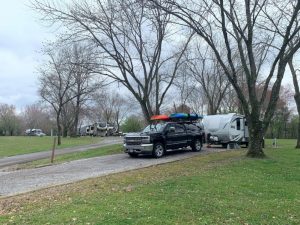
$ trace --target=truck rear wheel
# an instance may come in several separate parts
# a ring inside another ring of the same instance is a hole
[[[200,139],[196,138],[198,139],[195,139],[191,147],[192,147],[192,151],[197,152],[201,151],[202,147],[202,143]]]
[[[162,143],[155,143],[153,149],[152,153],[153,157],[158,158],[162,157],[164,155],[165,151],[165,149]]]

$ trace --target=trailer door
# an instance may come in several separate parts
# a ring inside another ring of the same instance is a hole
[[[250,137],[249,136],[248,125],[246,120],[245,117],[243,121],[244,123],[244,136],[246,139]]]
[[[244,135],[244,131],[243,120],[242,118],[236,118],[231,122],[229,132],[229,138],[231,142],[240,142]]]

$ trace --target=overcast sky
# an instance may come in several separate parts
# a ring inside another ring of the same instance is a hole
[[[29,3],[29,0],[11,0],[7,1],[2,1],[0,9],[0,103],[5,103],[15,105],[20,112],[26,105],[34,103],[38,100],[37,87],[37,69],[41,55],[39,52],[41,50],[42,44],[48,40],[53,39],[54,35],[51,29],[41,25],[38,19],[38,15],[28,7]],[[284,84],[291,83],[288,75],[284,79]]]
[[[31,104],[38,100],[37,91],[37,75],[36,71],[40,56],[39,52],[43,43],[53,35],[50,30],[40,24],[38,20],[38,15],[28,7],[29,0],[10,0],[8,1],[2,1],[0,9],[0,92],[0,103],[14,104],[19,111],[26,105]]]

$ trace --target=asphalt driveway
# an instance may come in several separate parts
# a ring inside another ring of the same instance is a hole
[[[203,154],[207,154],[214,152],[226,151],[226,149],[216,148],[203,148],[202,152],[195,152],[185,151],[169,154],[165,157],[158,159],[147,157],[132,158],[125,154],[121,154],[98,157],[78,160],[66,163],[38,168],[21,170],[8,172],[0,172],[0,196],[9,196],[27,192],[52,186],[74,182],[86,179],[130,170],[137,169],[170,162],[192,157]]]

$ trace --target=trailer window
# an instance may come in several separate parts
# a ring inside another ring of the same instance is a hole
[[[237,119],[237,130],[241,130],[241,128],[240,119]]]

